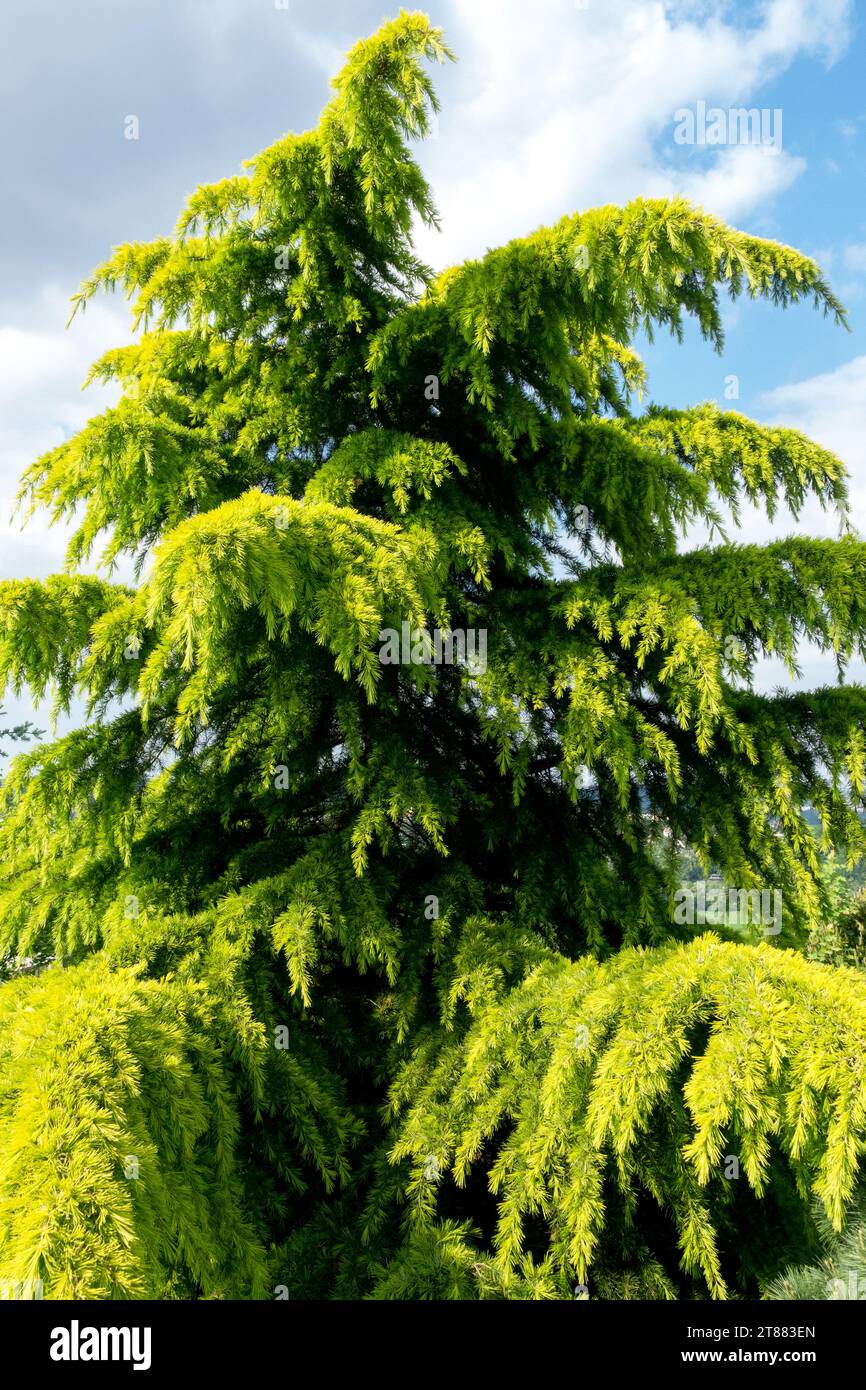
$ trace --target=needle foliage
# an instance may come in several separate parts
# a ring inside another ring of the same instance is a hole
[[[707,405],[681,411],[639,406],[645,378],[634,337],[696,327],[720,348],[724,299],[746,297],[844,315],[816,264],[794,250],[732,229],[679,198],[585,210],[437,275],[413,251],[412,227],[437,223],[433,197],[411,152],[437,108],[429,66],[451,55],[425,15],[404,12],[352,50],[316,129],[280,138],[232,178],[196,189],[166,237],[119,247],[82,287],[76,309],[105,289],[127,294],[137,335],[93,365],[92,378],[118,384],[118,401],[27,470],[21,502],[72,526],[65,574],[0,584],[0,679],[66,710],[84,700],[85,725],[15,757],[1,786],[0,956],[54,961],[0,988],[0,1278],[43,1282],[46,1297],[539,1298],[719,1297],[747,1293],[821,1257],[813,1200],[837,1229],[854,1192],[866,1134],[866,983],[861,972],[807,961],[796,948],[827,913],[819,851],[854,862],[864,849],[866,691],[846,683],[811,693],[755,694],[749,674],[767,652],[795,666],[804,639],[846,661],[866,648],[866,544],[855,535],[742,546],[723,536],[719,509],[818,502],[846,517],[844,464],[804,436]],[[679,846],[744,890],[782,894],[781,932],[740,941],[676,922]],[[432,631],[485,634],[485,660],[429,661]],[[415,659],[382,661],[383,634],[407,625]],[[708,544],[685,556],[676,546],[685,526],[704,525]]]

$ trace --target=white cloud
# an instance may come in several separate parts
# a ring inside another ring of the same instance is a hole
[[[762,85],[805,53],[831,62],[847,44],[850,0],[768,0],[757,23],[741,9],[677,0],[670,4],[628,0],[613,5],[591,0],[586,10],[571,0],[550,0],[528,8],[522,0],[453,0],[446,34],[461,58],[455,99],[445,103],[438,140],[421,151],[443,215],[443,235],[422,234],[418,242],[425,257],[438,267],[484,250],[571,211],[601,203],[682,192],[722,217],[743,217],[790,185],[806,164],[786,151],[769,157],[753,147],[690,150],[687,168],[675,163],[674,112],[701,99],[720,106],[753,105]]]
[[[760,408],[757,413],[764,423],[798,430],[839,457],[847,468],[850,505],[850,520],[857,530],[866,535],[866,356],[860,356],[830,372],[765,392],[759,397]],[[791,534],[830,538],[840,535],[840,519],[836,511],[824,511],[817,500],[809,499],[796,520],[786,507],[780,507],[772,522],[761,508],[745,506],[739,523],[735,528],[729,520],[726,526],[729,536],[741,543],[765,544]],[[705,529],[701,526],[687,536],[688,549],[705,543]]]
[[[769,423],[789,425],[832,450],[848,468],[852,524],[866,537],[866,357],[856,357],[837,369],[767,392],[765,398]],[[802,651],[803,673],[801,688],[835,684],[834,662],[811,647]],[[790,529],[812,535],[835,535],[837,528],[833,517],[813,505],[804,511],[798,524]],[[855,660],[848,668],[847,679],[866,686],[866,662]],[[788,684],[788,678],[767,663],[767,684]]]
[[[866,537],[866,356],[860,356],[830,372],[774,389],[762,397],[765,422],[797,429],[838,455],[848,469],[852,523]],[[764,543],[790,533],[830,537],[839,534],[836,514],[823,512],[817,503],[808,503],[797,522],[787,513],[771,524],[763,514],[750,508],[737,532],[737,541]],[[835,662],[809,644],[800,653],[803,674],[798,688],[812,688],[835,683]],[[763,662],[756,685],[763,690],[790,682],[780,661]],[[847,679],[866,685],[866,663],[857,658],[848,668]]]
[[[844,252],[844,261],[846,268],[857,273],[866,272],[866,243],[851,243],[846,246]]]
[[[521,0],[448,0],[442,16],[447,38],[461,57],[442,113],[439,138],[420,148],[443,214],[444,234],[421,237],[421,252],[437,266],[471,255],[583,206],[680,191],[723,217],[744,218],[793,182],[805,162],[786,151],[771,157],[747,146],[696,150],[682,166],[672,139],[675,111],[700,99],[723,106],[753,104],[763,84],[804,54],[830,62],[846,47],[851,11],[849,0],[767,0],[756,13],[703,0],[620,0],[616,3],[551,0],[529,7]],[[89,365],[106,348],[128,340],[127,318],[119,305],[98,301],[64,333],[68,303],[58,291],[47,289],[29,306],[27,325],[7,323],[0,333],[0,576],[45,575],[61,567],[66,535],[36,518],[21,532],[7,522],[20,475],[28,463],[78,429],[112,398],[102,387],[79,392]],[[866,358],[840,371],[772,394],[766,405],[837,449],[859,474],[854,501],[863,508],[865,418],[855,405],[856,392],[865,400]],[[338,63],[325,19],[289,29],[276,14],[273,40],[301,46],[313,68],[334,71]],[[213,0],[211,41],[218,47],[231,44],[241,11],[231,0]],[[861,248],[849,247],[845,264],[859,271]],[[833,524],[820,516],[806,518],[811,531]]]
[[[818,375],[798,383],[781,386],[764,394],[762,401],[768,422],[797,428],[838,455],[848,468],[852,522],[866,536],[866,356],[859,356],[831,372]],[[804,520],[806,529],[811,534],[835,535],[835,524],[816,507]]]
[[[806,161],[782,151],[778,154],[767,152],[758,147],[729,147],[720,151],[710,171],[681,176],[668,171],[659,177],[658,195],[679,192],[707,209],[733,221],[745,215],[762,202],[786,190],[806,169]]]
[[[278,4],[273,0],[264,0],[254,21],[268,27],[263,30],[264,41],[291,54],[301,53],[327,80],[341,68],[345,56],[345,47],[333,37],[328,26],[329,17],[311,6],[305,13],[296,0]],[[208,45],[221,56],[237,51],[238,37],[249,35],[251,16],[245,0],[206,0],[206,22],[202,23],[202,0],[176,0],[182,17],[193,32],[198,43]]]
[[[82,385],[92,362],[106,350],[129,339],[127,316],[114,304],[94,303],[65,331],[64,326],[69,314],[69,300],[54,288],[46,288],[32,315],[42,326],[0,325],[0,540],[0,577],[43,576],[61,567],[67,534],[61,527],[49,528],[37,514],[23,530],[11,517],[21,473],[35,458],[61,443],[101,410],[117,393],[95,384],[82,393]]]
[[[760,418],[767,424],[795,429],[836,454],[847,467],[851,523],[866,537],[866,356],[860,356],[830,372],[765,392],[760,398]],[[816,500],[809,499],[796,520],[786,506],[779,508],[772,522],[761,507],[743,506],[739,523],[735,526],[724,508],[726,536],[740,544],[766,545],[791,534],[832,539],[840,535],[840,518],[835,511],[824,511]],[[799,689],[813,689],[836,683],[835,660],[807,642],[797,651],[802,673],[795,686]],[[755,688],[764,692],[792,684],[783,662],[765,657],[755,669]],[[686,551],[708,543],[704,525],[691,528],[682,545]],[[866,663],[858,657],[848,666],[846,679],[866,685]]]
[[[81,386],[93,361],[109,348],[129,340],[127,315],[110,303],[94,303],[64,332],[69,312],[69,299],[50,286],[31,308],[31,318],[40,326],[27,328],[7,323],[0,326],[0,578],[41,578],[62,569],[69,527],[50,527],[38,513],[24,527],[10,516],[23,469],[42,454],[61,443],[109,403],[116,392],[95,384],[82,393]],[[32,718],[35,712],[27,696],[16,698],[11,693],[2,699],[8,725]],[[38,726],[48,728],[48,708],[44,705],[35,711]],[[75,717],[59,722],[60,732],[81,720]]]

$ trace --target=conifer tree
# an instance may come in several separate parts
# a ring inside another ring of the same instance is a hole
[[[815,1215],[822,1242],[823,1259],[814,1265],[789,1269],[769,1285],[764,1294],[764,1298],[780,1301],[804,1300],[815,1301],[866,1300],[866,1200],[861,1189],[850,1204],[843,1233],[837,1232],[827,1220],[819,1204],[816,1208]]]
[[[866,648],[866,544],[855,536],[736,545],[720,531],[719,506],[801,507],[809,496],[847,516],[844,464],[799,434],[704,405],[681,411],[639,405],[645,374],[633,338],[694,324],[719,348],[723,296],[810,303],[841,322],[845,315],[815,263],[787,247],[734,230],[678,198],[582,211],[438,275],[413,252],[413,225],[436,226],[435,202],[410,150],[438,108],[428,65],[451,55],[425,15],[404,12],[352,50],[316,129],[279,139],[234,176],[196,190],[166,237],[119,247],[78,293],[78,311],[101,290],[125,291],[139,336],[96,362],[91,378],[120,384],[120,399],[26,472],[22,501],[74,526],[64,575],[0,584],[0,674],[15,690],[89,707],[86,725],[15,758],[2,785],[0,956],[45,954],[48,969],[0,985],[0,1279],[42,1282],[46,1297],[442,1298],[717,1297],[750,1291],[821,1254],[811,1202],[839,1229],[856,1184],[866,1133],[866,984],[860,972],[807,961],[797,948],[826,909],[818,851],[857,859],[864,847],[866,692],[845,683],[813,693],[756,694],[748,678],[767,651],[795,664],[805,638],[845,662]],[[686,843],[729,883],[783,894],[782,932],[745,943],[676,923],[677,845]],[[705,524],[708,545],[685,556],[676,547],[685,524]],[[115,582],[119,560],[134,560],[135,584]],[[807,803],[820,813],[823,844],[802,814]]]
[[[7,751],[2,745],[3,741],[8,740],[15,742],[26,742],[35,737],[41,737],[43,731],[36,729],[31,721],[25,721],[14,726],[0,727],[0,757],[7,757]],[[0,705],[0,718],[3,718],[6,712]]]

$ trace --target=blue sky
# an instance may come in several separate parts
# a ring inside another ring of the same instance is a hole
[[[740,408],[759,417],[767,414],[763,393],[838,369],[866,351],[866,81],[866,27],[862,10],[849,9],[849,38],[832,64],[805,53],[754,93],[753,104],[782,112],[784,154],[803,163],[790,185],[765,200],[756,196],[749,214],[733,219],[749,230],[794,245],[818,259],[850,313],[851,335],[804,308],[783,314],[765,305],[743,307],[732,316],[726,352],[719,371],[715,355],[692,342],[688,354],[665,342],[652,356],[654,394],[673,404],[684,405],[701,397],[720,395],[719,381],[730,371],[739,374],[741,386]],[[711,165],[714,152],[696,148],[678,150],[682,168]],[[724,104],[716,94],[714,104]]]
[[[737,408],[757,418],[801,428],[843,456],[851,471],[854,521],[866,534],[866,25],[862,7],[845,0],[769,0],[765,3],[627,0],[443,0],[428,8],[461,60],[437,74],[443,108],[436,136],[419,152],[444,216],[441,237],[422,234],[422,251],[435,266],[448,265],[584,206],[682,192],[739,227],[798,246],[819,259],[852,316],[848,334],[805,307],[785,313],[743,302],[726,312],[727,344],[721,359],[693,334],[682,347],[664,338],[646,351],[652,399],[677,406],[723,396],[726,376],[739,378]],[[115,243],[158,235],[170,228],[185,196],[201,181],[223,177],[283,131],[311,127],[328,96],[328,79],[355,38],[375,28],[387,9],[363,0],[187,0],[151,0],[135,7],[105,0],[6,0],[0,22],[0,133],[8,212],[0,224],[0,577],[45,575],[61,567],[64,537],[36,520],[22,533],[6,523],[19,474],[30,460],[74,431],[110,399],[103,391],[79,392],[90,360],[128,336],[122,301],[104,300],[64,332],[68,296]],[[772,154],[747,145],[685,146],[675,143],[676,113],[701,101],[724,110],[742,106],[782,111],[782,149]],[[766,540],[795,530],[792,519],[747,515],[737,539]],[[833,663],[809,650],[802,657],[806,685],[833,681]],[[832,536],[835,521],[810,510],[795,529]],[[139,140],[123,138],[129,115],[139,118]],[[771,663],[760,676],[764,686],[785,678]],[[26,718],[28,701],[9,698],[10,713]]]

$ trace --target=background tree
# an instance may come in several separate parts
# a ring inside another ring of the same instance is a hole
[[[835,856],[830,856],[823,865],[824,882],[831,900],[830,910],[822,922],[811,931],[805,947],[807,956],[811,959],[834,965],[847,965],[862,969],[866,967],[866,890],[862,885],[862,860],[853,870],[846,873],[844,867]]]
[[[7,739],[15,743],[28,741],[32,738],[42,736],[43,731],[36,728],[31,721],[25,721],[14,726],[0,727],[0,758],[7,757],[7,750],[3,748],[2,741]],[[26,957],[21,960],[14,956],[0,957],[0,981],[34,968],[37,962],[34,958]],[[49,956],[39,957],[39,964],[47,963]],[[7,712],[0,705],[0,720]]]
[[[76,298],[122,287],[142,336],[99,360],[91,376],[121,384],[120,401],[28,470],[24,499],[74,523],[66,575],[0,585],[0,673],[65,710],[75,694],[89,701],[88,725],[16,759],[3,785],[0,950],[54,954],[51,969],[0,988],[0,1269],[7,1280],[43,1278],[47,1296],[572,1297],[576,1283],[603,1297],[705,1295],[747,1290],[820,1252],[809,1197],[839,1226],[863,1150],[866,992],[860,973],[806,962],[791,946],[822,916],[824,893],[806,803],[820,813],[824,846],[856,859],[864,845],[864,690],[854,687],[763,697],[747,683],[754,661],[770,650],[794,665],[803,638],[846,660],[866,647],[866,544],[853,536],[676,552],[681,527],[702,521],[716,538],[719,503],[846,507],[843,464],[798,434],[705,407],[633,413],[645,374],[631,339],[692,320],[720,348],[722,294],[811,303],[841,320],[843,312],[812,260],[730,228],[681,201],[642,200],[578,214],[436,276],[412,252],[414,220],[435,225],[434,201],[406,143],[425,134],[436,102],[425,62],[449,56],[426,16],[405,13],[352,51],[316,130],[279,139],[237,176],[195,191],[171,236],[118,248]],[[784,893],[785,934],[738,946],[673,924],[678,842],[734,884]],[[403,626],[487,632],[487,664],[382,664],[380,633]],[[135,558],[138,586],[110,582],[119,556]],[[99,541],[107,579],[75,573]]]
[[[823,1259],[814,1265],[789,1269],[766,1289],[764,1298],[782,1301],[796,1300],[813,1301],[866,1300],[866,1208],[862,1191],[858,1191],[847,1212],[844,1233],[840,1233],[828,1222],[820,1206],[816,1206],[815,1217],[822,1239]]]
[[[32,738],[42,736],[43,731],[36,729],[31,721],[25,721],[14,726],[0,727],[0,741],[7,740],[14,742],[25,742]],[[7,757],[7,751],[0,745],[0,757]],[[0,705],[0,720],[4,717],[6,712],[4,708]]]

